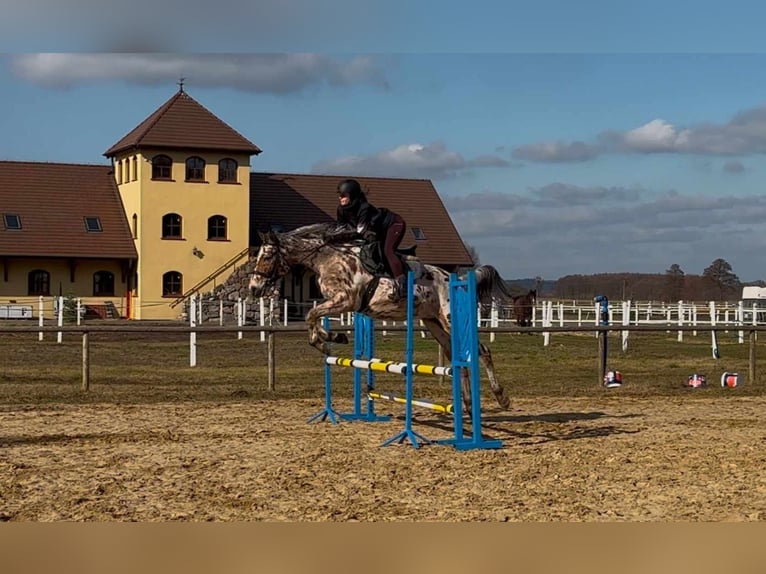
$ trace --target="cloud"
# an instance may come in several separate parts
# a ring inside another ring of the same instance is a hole
[[[736,174],[743,173],[746,169],[743,163],[739,161],[735,160],[731,160],[724,163],[722,169],[724,173],[732,174]]]
[[[12,69],[17,75],[33,83],[50,87],[65,88],[88,82],[117,81],[148,85],[165,84],[170,80],[175,81],[182,76],[197,86],[212,87],[228,87],[244,91],[280,94],[302,91],[312,86],[333,85],[369,84],[384,87],[388,84],[374,57],[361,56],[343,60],[315,54],[206,54],[202,55],[115,53],[93,54],[67,54],[50,53],[21,55],[13,58]]]
[[[600,152],[599,146],[590,145],[580,141],[576,141],[571,143],[567,143],[560,141],[552,141],[536,144],[524,145],[514,148],[511,155],[515,158],[541,162],[578,162],[590,160],[598,156]]]
[[[664,119],[657,118],[635,128],[627,130],[608,130],[597,134],[593,143],[578,141],[568,143],[560,140],[522,145],[515,148],[512,153],[513,157],[538,162],[580,162],[590,160],[607,153],[635,154],[684,154],[706,156],[734,156],[766,153],[766,106],[759,106],[739,113],[726,123],[703,123],[687,127],[680,127]]]
[[[636,188],[610,187],[595,186],[591,187],[584,187],[561,183],[552,183],[534,190],[534,195],[540,198],[540,200],[550,205],[559,205],[564,206],[597,204],[603,201],[616,201],[620,202],[635,201],[640,198],[641,190]]]
[[[403,144],[392,149],[364,156],[348,156],[319,161],[312,166],[311,172],[321,174],[344,174],[348,175],[437,179],[453,177],[469,171],[474,168],[501,167],[510,167],[512,163],[498,156],[482,155],[472,159],[466,159],[457,152],[449,150],[440,141],[429,144]]]
[[[581,187],[564,183],[556,183],[520,192],[503,193],[490,191],[445,197],[445,204],[463,239],[480,251],[482,262],[495,265],[508,278],[541,276],[554,279],[567,274],[619,272],[663,273],[672,263],[677,263],[688,273],[701,273],[715,258],[722,257],[731,263],[734,270],[743,280],[752,280],[764,277],[761,267],[766,241],[759,229],[766,218],[766,195],[717,197],[606,186]]]
[[[404,14],[396,7],[352,0],[258,0],[252,3],[235,0],[218,0],[212,3],[201,0],[168,1],[132,0],[129,9],[108,9],[93,0],[26,0],[22,2],[4,2],[0,24],[0,45],[5,45],[7,53],[40,52],[106,52],[121,51],[182,53],[199,52],[249,52],[253,53],[290,52],[355,53],[362,49],[377,53],[387,52],[370,46],[390,36],[390,29]],[[370,27],[368,22],[375,22],[378,26]]]

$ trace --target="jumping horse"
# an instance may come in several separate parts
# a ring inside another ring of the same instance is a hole
[[[254,297],[276,295],[280,279],[296,266],[306,267],[316,273],[318,285],[325,300],[307,313],[305,318],[308,328],[310,344],[326,355],[330,353],[329,343],[349,343],[346,334],[326,331],[321,324],[324,316],[350,312],[361,312],[375,319],[402,320],[406,319],[406,299],[395,301],[390,298],[396,286],[393,279],[372,274],[363,266],[360,254],[366,243],[353,229],[333,223],[318,223],[282,233],[271,231],[259,234],[262,243],[256,256],[249,287]],[[451,361],[449,283],[449,273],[439,267],[421,263],[413,256],[402,256],[403,261],[414,273],[414,309],[416,318],[420,319],[442,348],[447,361]],[[495,268],[488,264],[476,268],[477,297],[485,304],[495,299],[507,302],[512,298],[503,280]],[[493,393],[501,408],[508,409],[511,401],[497,380],[490,350],[480,343],[479,358],[487,372]],[[470,407],[470,383],[467,369],[463,369],[461,375],[464,403]]]

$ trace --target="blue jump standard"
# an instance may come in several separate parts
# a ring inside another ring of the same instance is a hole
[[[502,441],[485,439],[481,432],[481,400],[479,378],[479,355],[476,280],[474,271],[469,271],[465,279],[460,281],[455,273],[450,275],[450,297],[453,404],[454,438],[438,440],[429,439],[412,430],[413,368],[405,368],[405,429],[383,442],[381,446],[386,446],[407,441],[417,449],[422,444],[452,444],[456,450],[489,449],[502,448]],[[329,420],[336,425],[339,419],[373,422],[390,420],[389,416],[377,415],[374,410],[374,400],[368,393],[374,390],[374,372],[367,368],[367,388],[365,409],[362,408],[361,368],[354,367],[354,412],[340,414],[332,408],[331,395],[331,372],[329,363],[325,363],[325,408],[307,421]],[[354,359],[371,361],[374,357],[374,323],[370,317],[356,312],[354,327]],[[408,286],[406,346],[406,364],[412,366],[414,351],[414,276],[411,270],[407,276]],[[465,436],[463,425],[463,409],[461,379],[462,369],[467,369],[470,376],[471,416],[471,436]],[[323,324],[329,331],[329,319],[325,318]]]

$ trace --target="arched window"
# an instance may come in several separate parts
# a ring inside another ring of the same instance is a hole
[[[123,183],[122,182],[122,160],[118,160],[115,165],[115,180],[118,185]]]
[[[201,157],[193,156],[186,159],[186,175],[185,179],[188,181],[205,181],[205,162]]]
[[[213,215],[208,220],[208,240],[227,240],[227,220],[225,216],[219,215]]]
[[[93,276],[93,296],[114,296],[114,274],[108,271],[101,270],[103,271],[97,271]]]
[[[152,162],[152,179],[169,180],[171,179],[172,161],[170,157],[166,155],[158,155],[153,157]]]
[[[180,215],[175,213],[164,214],[162,221],[162,239],[182,239],[182,219]]]
[[[137,176],[138,166],[137,156],[133,156],[132,159],[132,170],[131,174],[132,176],[132,180],[130,181],[135,181],[137,180]]]
[[[132,216],[132,235],[133,239],[137,239],[138,237],[138,217],[136,213],[135,212]]]
[[[44,270],[37,269],[29,272],[28,277],[28,295],[50,295],[50,274]]]
[[[164,297],[173,297],[182,295],[182,273],[175,271],[170,271],[163,274],[162,279],[162,293]]]
[[[237,170],[238,164],[234,159],[228,158],[218,161],[218,182],[235,183],[237,182]]]

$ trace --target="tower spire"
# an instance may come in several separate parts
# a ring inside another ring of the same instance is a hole
[[[183,93],[184,91],[184,87],[185,77],[181,76],[178,82],[177,83],[179,86],[179,92]]]

